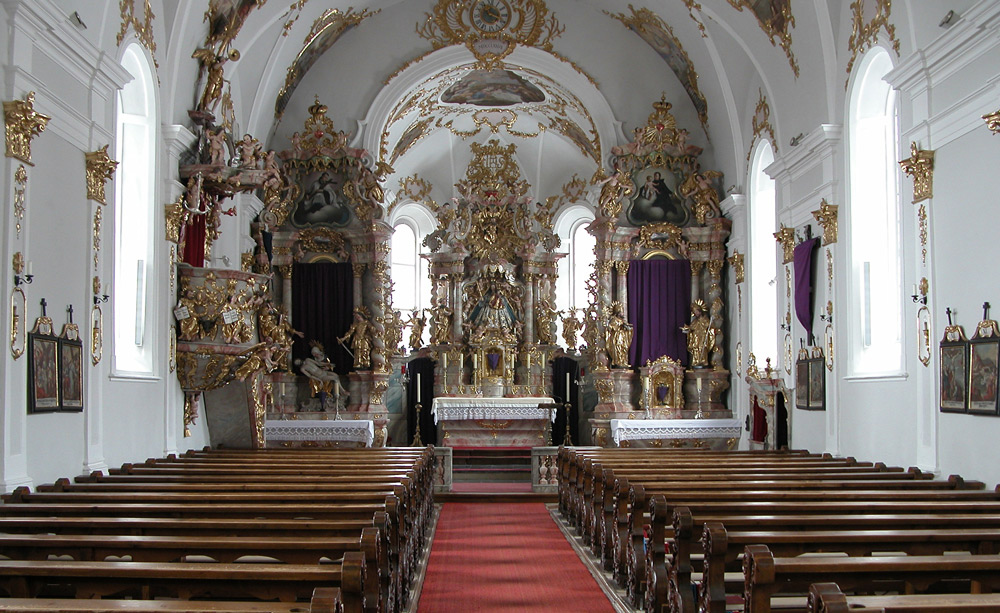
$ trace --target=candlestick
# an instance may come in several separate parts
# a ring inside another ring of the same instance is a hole
[[[565,399],[566,403],[570,403],[570,375],[567,371],[566,376],[566,392]]]
[[[650,403],[649,402],[649,377],[643,377],[643,402],[648,409]]]
[[[448,353],[444,351],[443,356],[443,368],[446,372],[447,371],[448,365]]]
[[[699,403],[702,390],[702,379],[697,377],[696,382],[696,387],[699,398]]]
[[[478,354],[474,354],[474,370],[477,370],[478,368]]]
[[[419,372],[417,375],[416,402],[419,403],[421,402],[421,375]]]

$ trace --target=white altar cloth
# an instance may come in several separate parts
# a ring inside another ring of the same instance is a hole
[[[539,404],[547,404],[555,402],[552,398],[544,397],[439,397],[433,399],[431,410],[435,423],[442,421],[465,420],[555,420],[555,409],[539,408]]]
[[[301,420],[265,420],[265,440],[269,442],[304,441],[361,442],[367,447],[371,447],[374,439],[374,426],[372,420],[330,420],[305,419]]]
[[[663,419],[659,420],[627,419],[612,419],[610,423],[611,435],[616,445],[628,440],[672,439],[695,438],[734,438],[740,436],[742,428],[741,422],[737,419]]]

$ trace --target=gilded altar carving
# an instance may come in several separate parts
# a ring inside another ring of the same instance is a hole
[[[735,251],[728,259],[730,265],[734,272],[735,284],[742,284],[745,280],[745,254]]]
[[[164,205],[165,227],[165,240],[179,245],[181,237],[181,228],[188,222],[189,214],[184,205],[185,194],[181,194],[175,202]]]
[[[725,261],[726,260],[720,259],[716,260],[710,260],[707,262],[707,266],[709,273],[713,280],[718,281],[721,275],[721,271]]]
[[[483,70],[492,70],[500,67],[503,60],[519,45],[552,51],[552,40],[560,36],[565,28],[560,25],[554,14],[550,15],[544,0],[508,0],[501,2],[483,4],[474,0],[438,0],[431,13],[427,14],[425,22],[417,26],[417,34],[431,43],[434,49],[463,44],[473,53],[478,62],[477,67]]]
[[[345,241],[341,233],[333,229],[322,227],[315,227],[304,230],[299,233],[299,240],[303,249],[308,252],[324,254],[333,254],[338,256],[342,260],[347,260],[349,256],[346,250]]]
[[[933,197],[934,151],[920,149],[915,141],[911,143],[911,156],[899,162],[901,169],[912,178],[914,186],[913,198],[912,202],[916,204]]]
[[[650,249],[667,250],[674,248],[682,248],[686,247],[686,243],[683,237],[681,228],[675,225],[668,223],[653,223],[651,224],[643,225],[640,229],[638,242],[640,246]]]
[[[599,404],[607,404],[613,402],[613,395],[614,385],[612,380],[607,378],[602,378],[594,381],[594,386],[599,395]]]
[[[794,229],[781,224],[779,231],[773,234],[777,242],[781,245],[783,252],[783,263],[787,264],[793,261],[794,257],[795,237]]]
[[[896,36],[894,25],[889,22],[892,0],[854,0],[850,6],[852,17],[852,32],[847,45],[852,55],[848,61],[846,70],[849,75],[857,58],[877,42],[879,32],[884,31],[897,55],[900,53],[900,43]],[[869,8],[870,19],[866,19],[866,3],[869,7],[874,5],[874,13]]]
[[[838,219],[837,217],[839,206],[830,204],[823,198],[819,209],[811,213],[823,229],[823,245],[829,245],[837,242],[838,236]]]
[[[719,194],[714,183],[723,176],[721,172],[712,170],[703,173],[691,172],[679,187],[679,192],[683,197],[692,199],[692,205],[695,218],[700,225],[704,225],[709,217],[717,217],[721,216],[719,201]]]
[[[1000,110],[983,115],[982,118],[986,123],[988,129],[995,134],[1000,134]]]
[[[756,17],[762,30],[768,35],[773,46],[780,46],[785,53],[796,79],[800,73],[799,65],[791,49],[792,42],[791,30],[795,25],[795,20],[791,10],[791,0],[785,0],[773,1],[768,3],[770,10],[757,7],[759,3],[748,0],[729,0],[730,6],[742,12],[745,7]]]
[[[691,306],[691,324],[681,327],[681,331],[687,335],[687,345],[690,358],[690,364],[692,368],[705,367],[709,365],[709,355],[715,346],[716,337],[720,331],[712,326],[704,301],[699,299],[693,302]]]
[[[23,164],[19,164],[14,176],[14,196],[13,201],[17,238],[19,239],[22,228],[22,224],[26,211],[27,170]]]
[[[86,169],[87,198],[98,202],[106,205],[105,190],[105,184],[111,177],[119,163],[109,157],[107,151],[109,145],[105,145],[97,150],[85,153]]]
[[[622,303],[615,300],[606,311],[605,338],[610,365],[613,368],[630,368],[629,351],[633,337],[633,326],[627,322]]]
[[[6,157],[12,157],[31,165],[31,140],[43,132],[51,118],[34,110],[34,103],[35,91],[27,94],[24,100],[3,101],[5,127],[6,149]]]

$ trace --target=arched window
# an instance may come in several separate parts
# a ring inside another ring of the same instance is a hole
[[[121,161],[116,173],[115,232],[113,299],[114,370],[121,373],[148,374],[153,373],[153,353],[149,311],[152,304],[153,254],[152,230],[155,195],[156,143],[158,125],[153,72],[149,59],[140,44],[132,42],[124,48],[120,63],[134,77],[119,92],[116,125],[116,159]]]
[[[390,217],[389,221],[394,231],[390,243],[390,276],[393,283],[392,303],[394,309],[402,311],[405,320],[414,309],[426,309],[431,307],[429,272],[429,261],[419,256],[423,252],[422,243],[427,234],[433,231],[436,221],[425,207],[413,202],[406,202],[395,207]],[[429,339],[429,327],[424,330],[424,343]],[[408,338],[404,338],[404,344],[408,344]]]
[[[556,233],[561,239],[561,248],[567,255],[558,262],[556,290],[556,310],[563,310],[571,308],[587,308],[589,301],[586,283],[591,275],[596,259],[595,251],[596,240],[587,230],[588,225],[595,219],[594,214],[585,206],[577,204],[570,207],[561,214],[555,226]]]
[[[901,286],[899,244],[899,206],[897,172],[897,117],[895,92],[882,78],[894,67],[889,53],[881,47],[875,47],[862,58],[852,78],[848,99],[848,150],[850,230],[850,297],[851,302],[852,370],[854,374],[897,374],[902,368]]]
[[[776,217],[775,181],[764,171],[775,160],[771,143],[764,140],[755,149],[750,168],[749,190],[750,252],[749,282],[750,292],[750,349],[760,364],[769,356],[775,364],[778,357],[777,265],[777,249],[774,237]]]

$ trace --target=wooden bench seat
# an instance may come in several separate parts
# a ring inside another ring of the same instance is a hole
[[[771,609],[771,598],[779,594],[806,593],[813,583],[837,583],[843,590],[892,591],[901,590],[923,591],[944,581],[965,582],[967,589],[974,591],[991,591],[1000,586],[1000,555],[968,555],[857,557],[809,557],[789,558],[775,557],[767,546],[751,545],[746,548],[744,560],[745,592],[744,612],[749,613],[769,613]]]
[[[929,594],[907,595],[869,596],[845,595],[836,584],[824,583],[811,585],[808,602],[808,613],[848,613],[854,611],[874,613],[1000,613],[1000,594]]]
[[[315,588],[309,603],[252,602],[242,601],[192,601],[170,600],[118,600],[100,599],[0,598],[0,611],[12,613],[52,612],[67,613],[169,613],[177,612],[190,613],[342,613],[343,607],[339,588]]]
[[[366,608],[362,588],[365,569],[361,553],[348,553],[343,562],[321,565],[274,564],[243,564],[104,562],[0,560],[0,591],[13,598],[45,597],[48,591],[72,592],[72,598],[96,598],[123,594],[144,599],[157,598],[197,598],[279,600],[284,602],[309,601],[316,587],[340,587],[345,613],[360,613]]]

